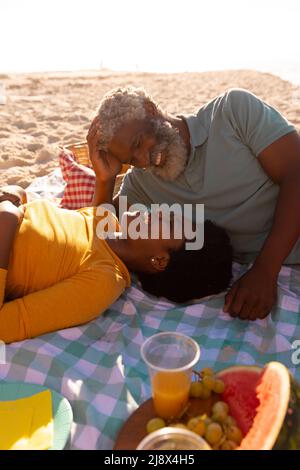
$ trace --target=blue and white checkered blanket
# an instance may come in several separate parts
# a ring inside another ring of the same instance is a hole
[[[224,293],[192,304],[179,306],[147,295],[135,284],[108,310],[96,320],[85,325],[45,335],[35,339],[12,344],[6,347],[6,364],[0,365],[0,379],[7,381],[21,381],[42,384],[59,392],[69,399],[73,409],[74,421],[68,447],[72,449],[111,449],[119,430],[131,413],[150,396],[150,386],[146,367],[140,356],[140,348],[144,340],[155,333],[163,331],[177,331],[193,337],[201,347],[199,367],[208,366],[217,370],[234,364],[261,365],[273,360],[283,362],[300,382],[300,368],[292,359],[294,341],[300,339],[300,269],[283,267],[279,277],[277,305],[266,319],[253,322],[232,319],[221,310],[224,304]],[[248,267],[234,264],[235,279],[243,273]]]

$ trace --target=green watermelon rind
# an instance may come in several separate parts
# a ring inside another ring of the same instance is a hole
[[[290,396],[283,421],[275,440],[272,450],[300,450],[300,386],[292,376],[290,372],[288,372],[290,381]],[[217,376],[221,379],[223,374],[232,372],[245,371],[253,371],[261,373],[263,369],[262,367],[240,365],[242,366],[234,366],[218,371]],[[280,362],[281,367],[283,366]]]
[[[290,380],[290,397],[284,420],[276,440],[273,450],[300,450],[300,386],[292,376],[289,372]]]

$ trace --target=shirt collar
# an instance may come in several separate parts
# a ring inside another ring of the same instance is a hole
[[[179,117],[184,119],[187,124],[189,130],[190,136],[191,150],[193,151],[196,147],[200,146],[206,141],[208,137],[208,133],[206,129],[200,121],[199,117],[195,115],[181,115]]]

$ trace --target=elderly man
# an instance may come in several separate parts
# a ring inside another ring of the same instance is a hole
[[[129,204],[174,203],[205,203],[205,218],[213,220],[228,232],[234,250],[235,260],[242,263],[254,262],[252,266],[232,287],[226,296],[224,310],[234,317],[253,320],[266,317],[276,301],[278,274],[283,263],[300,264],[300,137],[295,128],[275,109],[248,91],[241,89],[230,89],[201,107],[196,115],[178,116],[168,114],[142,89],[126,88],[113,90],[104,97],[88,134],[89,150],[97,157],[95,167],[97,179],[96,189],[93,203],[111,202],[115,176],[120,170],[122,163],[130,163],[134,168],[126,174],[120,193],[112,201],[118,208],[119,196],[126,195]]]

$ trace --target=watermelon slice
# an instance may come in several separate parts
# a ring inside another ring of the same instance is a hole
[[[288,370],[283,364],[276,362],[271,362],[263,368],[242,366],[237,366],[225,369],[217,374],[225,383],[225,390],[221,399],[228,403],[231,415],[235,418],[244,436],[239,448],[241,450],[262,450],[279,449],[283,450],[300,449],[300,387],[291,376]]]

